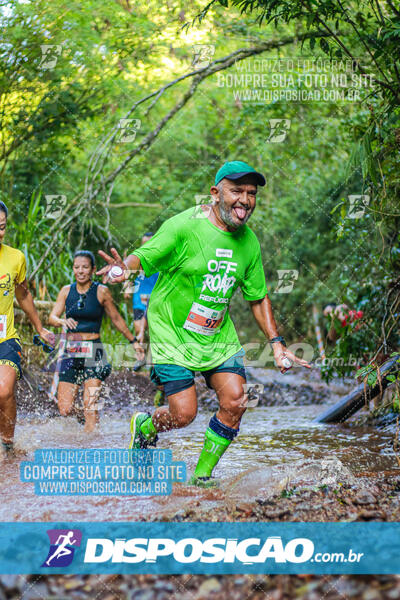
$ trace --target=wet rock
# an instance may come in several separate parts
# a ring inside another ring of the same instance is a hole
[[[174,521],[179,522],[183,521],[186,515],[187,511],[184,509],[180,509],[180,510],[176,512],[173,518]]]
[[[266,511],[264,514],[265,517],[271,519],[278,519],[282,517],[291,513],[291,510],[287,509],[278,509],[274,511]]]
[[[48,588],[46,584],[42,583],[35,584],[22,592],[22,596],[23,600],[43,600],[43,598],[50,599],[51,598],[48,593]],[[66,596],[63,597],[66,598]]]
[[[83,581],[80,579],[69,579],[71,580],[67,580],[64,585],[64,589],[69,590],[74,590],[79,588],[83,586]]]
[[[353,502],[358,505],[365,505],[372,504],[376,503],[377,499],[376,498],[372,493],[367,490],[360,490],[356,495],[354,498]]]
[[[249,516],[252,515],[253,511],[253,507],[251,504],[247,503],[243,503],[241,504],[236,506],[236,511],[240,513],[245,516]]]
[[[299,511],[303,511],[310,510],[310,504],[306,502],[297,502],[296,505],[296,510]],[[297,500],[301,500],[299,499],[295,499]],[[295,501],[295,500],[294,498],[293,501]]]
[[[148,590],[141,588],[143,589],[140,589],[134,590],[130,596],[130,600],[155,600],[156,594],[151,590],[146,589]]]
[[[265,506],[272,505],[275,503],[275,500],[271,498],[267,499],[258,498],[254,501],[261,506]]]
[[[7,590],[8,591],[16,590],[19,589],[20,583],[21,585],[20,575],[11,575],[3,574],[5,575],[0,575],[0,581]]]
[[[381,597],[381,593],[378,590],[374,589],[369,589],[364,592],[362,596],[362,600],[380,600],[382,596]]]
[[[217,579],[213,577],[209,578],[211,579],[206,579],[200,586],[196,595],[195,598],[199,600],[202,598],[206,599],[210,593],[215,592],[219,592],[221,589],[221,585]]]
[[[385,515],[381,511],[373,510],[367,510],[363,509],[365,510],[360,511],[357,516],[357,520],[363,520],[367,521],[372,520],[381,520],[385,519]]]
[[[119,582],[118,581],[120,580],[121,576],[117,574],[112,574],[105,576],[104,582],[108,585],[114,584]]]
[[[319,588],[320,584],[317,580],[316,582],[310,582],[300,587],[296,588],[296,596],[301,598],[305,597],[305,596],[307,592],[309,593]],[[301,577],[311,577],[313,576],[309,576],[305,575]]]
[[[321,596],[320,592],[312,591],[305,596],[304,597],[305,600],[320,600]]]
[[[262,577],[258,576],[252,585],[252,589],[255,590],[259,591],[266,592],[271,588],[270,583]]]
[[[163,580],[161,581],[155,582],[153,586],[153,589],[159,591],[163,591],[167,592],[172,593],[176,590],[175,589],[174,585],[167,581]]]
[[[352,597],[356,597],[359,599],[361,596],[360,591],[360,587],[357,582],[357,580],[347,578],[345,579],[340,579],[335,586],[337,592],[339,593],[340,597],[350,598]]]
[[[319,465],[321,481],[322,485],[334,485],[339,483],[342,481],[348,481],[353,479],[352,474],[343,464],[337,457],[332,458],[328,458],[321,460]]]
[[[242,577],[240,578],[236,578],[234,581],[234,585],[238,586],[245,585],[246,583],[246,579]]]

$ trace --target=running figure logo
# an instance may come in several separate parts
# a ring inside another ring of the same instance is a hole
[[[212,60],[212,58],[215,52],[215,45],[206,45],[198,44],[193,46],[193,50],[194,56],[192,61],[192,65],[195,69],[199,69],[204,68],[209,66]]]
[[[276,289],[273,291],[276,293],[290,293],[293,289],[295,281],[298,279],[298,271],[294,269],[287,270],[278,270],[278,283]]]
[[[50,541],[50,546],[48,554],[45,561],[41,566],[44,567],[65,567],[71,565],[74,555],[75,547],[79,547],[82,539],[82,532],[77,529],[54,529],[50,530],[46,530]]]
[[[276,143],[283,142],[286,138],[287,134],[290,129],[291,121],[290,119],[270,119],[270,133],[267,142]]]

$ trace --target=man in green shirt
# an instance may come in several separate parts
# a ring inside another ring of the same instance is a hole
[[[99,252],[109,265],[98,272],[106,277],[112,266],[120,266],[125,270],[138,271],[141,267],[147,277],[159,271],[160,273],[149,303],[148,316],[151,348],[154,365],[150,376],[157,385],[163,385],[169,405],[157,408],[153,414],[137,413],[131,418],[131,448],[144,448],[156,444],[158,433],[185,426],[192,422],[197,412],[197,400],[194,382],[195,371],[200,371],[205,378],[208,386],[216,391],[219,402],[219,410],[211,419],[205,435],[205,443],[190,483],[206,486],[214,484],[211,477],[214,468],[222,455],[238,433],[241,418],[246,409],[244,354],[228,311],[230,300],[238,286],[249,303],[255,319],[262,331],[272,342],[275,362],[285,372],[285,358],[308,367],[308,363],[287,350],[283,339],[278,334],[267,292],[259,242],[247,223],[256,205],[257,185],[265,186],[265,177],[243,161],[233,161],[224,164],[216,175],[214,185],[210,188],[213,204],[193,207],[165,221],[153,238],[123,261],[115,249],[111,249],[112,256]],[[112,283],[123,282],[123,276],[112,279]]]

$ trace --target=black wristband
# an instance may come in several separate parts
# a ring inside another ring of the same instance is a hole
[[[133,340],[128,343],[133,344],[137,342],[138,341],[136,336],[134,336]]]
[[[270,344],[276,343],[280,342],[281,343],[286,347],[286,343],[284,338],[282,336],[278,336],[276,337],[275,337],[270,340]]]

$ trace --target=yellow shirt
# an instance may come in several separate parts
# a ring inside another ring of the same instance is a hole
[[[14,314],[13,303],[16,284],[22,283],[26,277],[26,260],[24,254],[19,250],[1,243],[0,248],[0,343],[18,336],[14,324]]]

